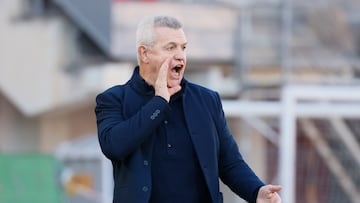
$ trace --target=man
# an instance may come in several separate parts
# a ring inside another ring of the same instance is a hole
[[[238,195],[249,202],[265,203],[269,202],[282,202],[277,192],[281,190],[280,186],[265,185],[253,172],[244,161],[232,136],[229,131],[222,108],[220,97],[216,92],[189,82],[183,78],[186,65],[186,56],[185,52],[187,44],[186,38],[180,22],[172,17],[162,16],[146,17],[139,25],[136,34],[138,64],[131,78],[126,84],[113,87],[98,95],[97,100],[96,113],[100,146],[104,154],[112,161],[115,185],[113,203],[219,203],[224,201],[219,188],[219,178]]]

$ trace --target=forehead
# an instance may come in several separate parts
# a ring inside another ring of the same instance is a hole
[[[158,27],[155,29],[156,35],[156,41],[160,43],[172,43],[183,44],[187,43],[186,37],[184,32],[183,29],[176,29],[164,27]]]

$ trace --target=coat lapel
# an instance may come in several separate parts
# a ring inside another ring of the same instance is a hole
[[[189,131],[190,136],[202,170],[208,186],[211,195],[214,202],[217,202],[219,189],[218,176],[217,153],[217,143],[216,139],[217,133],[215,125],[210,113],[207,108],[205,102],[201,96],[200,92],[192,91],[195,89],[191,89],[187,91],[183,98],[183,105],[186,123]]]

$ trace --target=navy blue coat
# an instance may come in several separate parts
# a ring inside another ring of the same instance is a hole
[[[153,94],[145,94],[139,91],[140,86],[134,81],[140,78],[137,67],[132,77],[126,84],[115,86],[98,95],[96,99],[97,104],[95,109],[97,121],[100,146],[104,155],[112,161],[114,177],[114,203],[146,203],[150,200],[151,188],[151,162],[154,133],[165,119],[165,112],[169,109],[167,101]],[[264,184],[249,167],[241,156],[236,143],[228,128],[218,93],[187,81],[183,78],[183,105],[186,123],[206,181],[213,203],[221,203],[223,199],[219,189],[219,177],[234,192],[249,202],[255,202],[258,190]]]

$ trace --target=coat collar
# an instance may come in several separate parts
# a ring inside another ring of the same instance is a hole
[[[140,76],[139,71],[139,66],[136,66],[133,72],[133,74],[130,80],[130,86],[137,92],[143,95],[154,95],[155,91],[152,85],[149,84]]]

